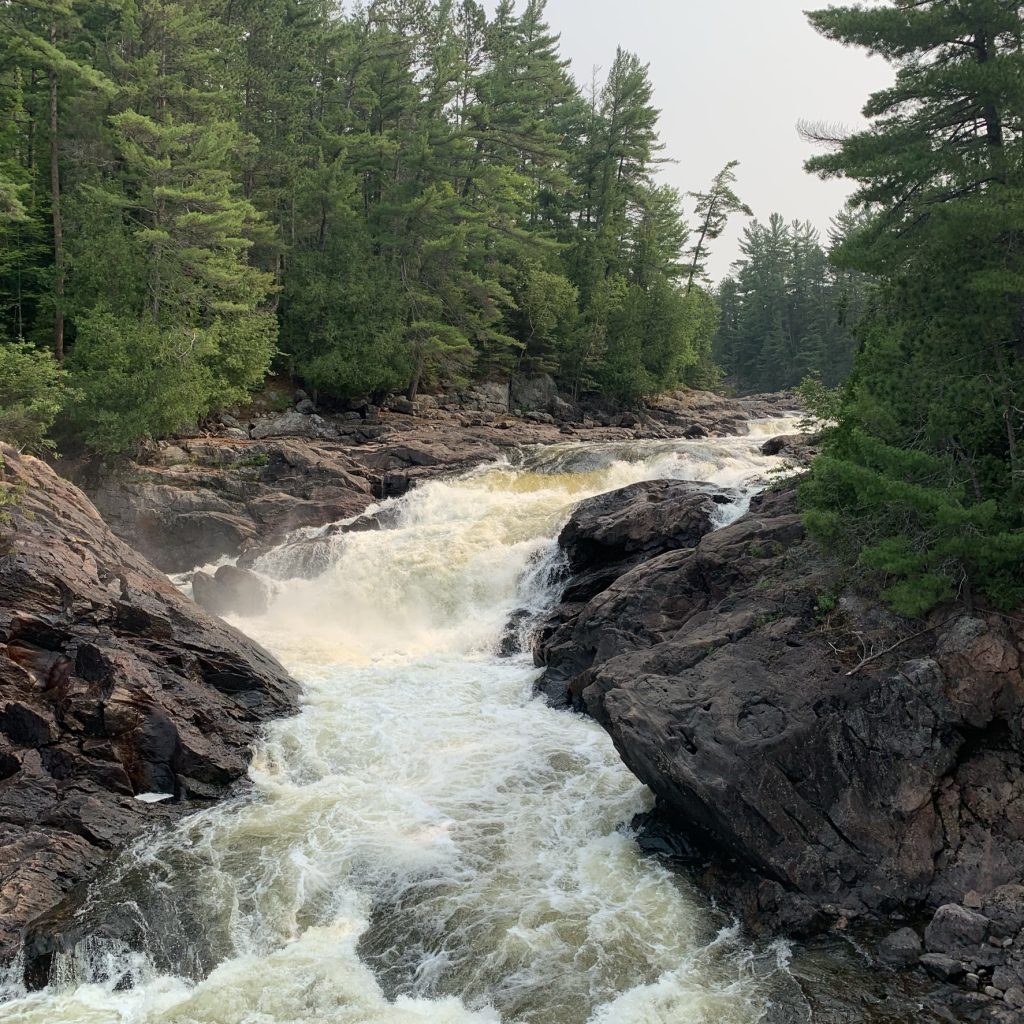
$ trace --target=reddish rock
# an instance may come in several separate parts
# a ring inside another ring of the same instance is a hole
[[[37,460],[0,445],[4,463],[2,484],[18,496],[7,523],[0,525],[0,878],[0,961],[11,956],[30,922],[55,908],[76,885],[91,878],[121,846],[145,828],[188,810],[194,798],[219,798],[246,774],[251,747],[265,721],[297,710],[297,687],[276,661],[252,642],[181,595],[167,578],[111,533],[84,494]],[[146,804],[134,798],[149,791],[170,795],[168,803]]]

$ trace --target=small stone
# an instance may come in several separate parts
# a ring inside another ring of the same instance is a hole
[[[966,908],[977,911],[982,910],[983,904],[983,897],[976,891],[972,890],[965,895],[963,900],[963,904]]]
[[[1007,990],[1004,997],[1007,1005],[1017,1009],[1024,1009],[1024,990],[1020,987],[1014,987]]]
[[[991,984],[1002,991],[1005,991],[1013,987],[1020,985],[1020,980],[1015,972],[1006,967],[1001,966],[994,969],[992,975]]]
[[[974,973],[967,973],[964,983],[967,989],[974,992],[978,991],[980,987],[980,979],[978,975]]]
[[[984,994],[994,999],[1003,999],[1004,995],[1002,991],[992,986],[986,986],[984,989]]]
[[[990,969],[1005,964],[1007,956],[1005,950],[995,948],[987,944],[975,948],[971,953],[970,957],[971,961],[979,967]]]
[[[966,972],[962,964],[947,955],[936,953],[929,953],[919,957],[919,964],[932,976],[944,981],[955,981],[964,976]]]

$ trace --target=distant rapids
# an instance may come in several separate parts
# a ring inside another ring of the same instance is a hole
[[[738,438],[551,446],[452,479],[430,481],[396,502],[383,530],[322,536],[324,571],[314,579],[290,579],[287,548],[266,555],[256,569],[280,582],[268,614],[233,622],[277,655],[306,688],[303,713],[271,727],[252,761],[252,791],[134,845],[93,889],[84,913],[133,923],[134,940],[93,937],[57,959],[50,988],[30,995],[9,978],[0,1015],[3,1024],[463,1024],[756,1024],[796,997],[784,945],[752,946],[686,882],[638,853],[627,825],[653,798],[620,763],[608,735],[584,717],[551,710],[531,695],[537,672],[527,655],[502,660],[496,653],[506,624],[519,609],[539,613],[557,598],[557,534],[577,500],[648,478],[691,479],[737,488],[745,497],[722,511],[722,523],[739,515],[782,461],[759,454],[764,438],[795,429],[794,419],[753,423],[750,435]],[[779,1020],[807,1019],[787,1011]]]

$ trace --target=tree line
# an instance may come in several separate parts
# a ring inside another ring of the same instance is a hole
[[[854,332],[871,294],[872,284],[868,276],[836,265],[831,256],[861,219],[845,211],[836,217],[826,250],[816,229],[807,222],[786,222],[780,214],[773,214],[767,223],[755,221],[745,227],[740,244],[741,256],[716,292],[720,313],[720,325],[713,342],[713,356],[728,382],[740,393],[771,392],[793,388],[809,377],[832,389],[847,381],[857,344]]]
[[[897,609],[916,616],[956,597],[1008,611],[1024,604],[1024,5],[1012,0],[890,0],[883,5],[831,7],[811,14],[812,25],[831,40],[865,49],[894,65],[894,84],[868,98],[869,130],[845,133],[822,127],[807,130],[827,147],[808,167],[824,177],[844,177],[857,184],[852,203],[863,219],[833,253],[840,267],[878,282],[857,328],[858,349],[849,386],[823,410],[835,421],[803,493],[813,533],[878,580]]]
[[[662,151],[649,71],[636,55],[619,50],[604,79],[579,87],[545,19],[545,0],[501,1],[491,17],[475,0],[377,0],[345,10],[320,0],[5,0],[0,10],[0,378],[8,421],[41,422],[62,401],[69,430],[99,450],[120,450],[142,436],[169,433],[247,395],[273,367],[327,398],[347,398],[522,371],[551,371],[570,394],[598,391],[625,402],[685,382],[712,380],[710,348],[718,314],[705,274],[708,251],[739,203],[731,163],[703,194],[683,196],[656,179]]]

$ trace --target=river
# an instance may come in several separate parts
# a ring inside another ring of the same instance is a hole
[[[753,424],[750,437],[622,444],[562,444],[450,480],[429,482],[396,503],[388,528],[324,540],[325,570],[318,578],[283,581],[269,614],[234,623],[274,652],[306,687],[302,714],[271,726],[252,763],[250,791],[133,845],[92,891],[90,904],[134,924],[134,940],[91,939],[58,960],[50,988],[34,994],[8,989],[0,1020],[31,1024],[469,1024],[738,1024],[806,1019],[783,943],[753,946],[683,878],[639,854],[625,824],[652,803],[650,793],[622,766],[606,733],[582,716],[552,711],[530,694],[537,672],[527,655],[500,659],[496,650],[509,617],[519,609],[541,610],[555,598],[556,535],[576,500],[642,479],[703,479],[743,490],[745,498],[723,510],[723,522],[738,515],[778,461],[759,454],[763,437],[794,429],[792,420]],[[286,554],[267,556],[259,569],[281,576]]]

